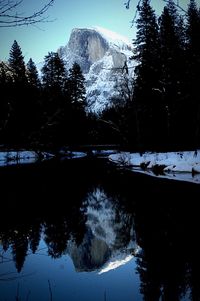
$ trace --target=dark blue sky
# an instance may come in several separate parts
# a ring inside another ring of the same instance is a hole
[[[49,19],[50,23],[41,23],[34,26],[11,28],[0,28],[0,60],[6,60],[9,56],[9,52],[15,38],[21,47],[26,63],[30,57],[37,63],[43,60],[44,56],[50,51],[56,51],[61,46],[66,45],[72,29],[78,27],[82,28],[98,26],[103,27],[116,32],[129,38],[133,39],[135,35],[135,29],[131,27],[131,21],[135,13],[137,0],[132,0],[131,5],[129,10],[126,9],[124,5],[125,0],[55,0],[54,5],[48,10]],[[24,12],[32,12],[39,9],[48,0],[24,0],[24,6],[21,11]],[[163,0],[152,0],[153,7],[159,12],[163,4]],[[186,0],[180,0],[179,3],[185,5],[188,1]],[[200,0],[196,1],[200,4]]]

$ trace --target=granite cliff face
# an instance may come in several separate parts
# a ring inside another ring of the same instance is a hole
[[[86,86],[88,106],[88,110],[99,111],[109,104],[110,98],[116,94],[115,87],[117,77],[122,76],[126,66],[133,66],[133,61],[129,60],[132,55],[132,45],[126,38],[102,28],[89,29],[86,28],[82,29],[73,29],[69,41],[66,46],[58,48],[59,55],[64,59],[68,70],[74,62],[77,62],[81,67],[86,80]]]
[[[64,56],[67,60],[65,61],[70,62],[71,58],[71,55],[80,63],[83,73],[88,73],[91,65],[97,61],[101,59],[102,59],[109,47],[108,43],[102,37],[99,33],[94,30],[88,29],[73,29],[68,43],[66,47],[62,48]]]

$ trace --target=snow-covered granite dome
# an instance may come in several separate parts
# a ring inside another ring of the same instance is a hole
[[[86,86],[88,106],[89,110],[95,111],[99,111],[109,104],[110,98],[118,93],[115,87],[116,83],[116,79],[122,76],[123,72],[128,70],[126,67],[133,67],[134,63],[130,58],[132,55],[132,46],[131,41],[124,37],[101,27],[94,28],[76,28],[72,30],[69,41],[66,46],[58,48],[59,55],[64,59],[68,70],[74,62],[77,62],[81,67],[86,80]],[[128,72],[133,72],[133,68],[130,68]]]

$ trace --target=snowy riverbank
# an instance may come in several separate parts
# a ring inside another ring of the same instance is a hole
[[[200,150],[195,151],[174,152],[158,153],[153,153],[147,152],[142,154],[138,153],[120,152],[109,156],[109,160],[123,166],[127,166],[131,167],[135,171],[145,173],[154,176],[166,177],[172,179],[192,182],[196,183],[200,183]]]
[[[38,153],[34,151],[27,151],[23,150],[19,151],[14,151],[0,151],[0,166],[6,166],[19,164],[34,163],[38,161],[38,160],[42,160],[47,159],[52,157],[53,155],[49,153],[43,152]]]

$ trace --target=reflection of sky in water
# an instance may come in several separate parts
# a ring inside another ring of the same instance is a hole
[[[142,300],[139,290],[139,277],[135,271],[136,265],[134,257],[130,253],[134,250],[135,244],[128,239],[124,241],[125,236],[121,238],[121,232],[123,229],[123,222],[128,220],[131,224],[131,218],[116,214],[116,208],[112,199],[108,198],[102,190],[97,189],[88,195],[81,210],[85,210],[86,220],[86,232],[82,242],[78,247],[72,238],[68,243],[66,251],[59,259],[52,259],[48,254],[48,247],[45,242],[45,235],[44,233],[35,255],[28,251],[22,271],[17,273],[13,261],[5,262],[0,262],[0,297],[8,301],[15,300],[18,291],[19,299],[32,301],[39,300],[50,300],[50,294],[49,283],[51,288],[53,300],[56,301],[77,300],[86,301],[111,300],[116,301],[127,300]],[[0,254],[5,258],[12,258],[11,249],[4,253],[0,243]],[[90,270],[84,260],[86,254],[91,258],[94,265]],[[108,251],[108,256],[103,258],[104,254],[99,254],[102,252],[101,245],[105,245]],[[109,268],[112,262],[118,262],[118,268]],[[134,237],[132,228],[131,227],[128,236]],[[11,281],[5,281],[11,274],[14,279]],[[76,265],[84,264],[82,266],[78,266],[82,272],[78,272]],[[95,263],[100,257],[104,261]],[[96,270],[95,264],[99,265]],[[7,275],[5,273],[14,273]]]
[[[4,295],[7,301],[15,300],[18,286],[19,288],[19,296],[23,301],[29,295],[28,301],[37,300],[50,300],[49,283],[50,282],[52,292],[53,300],[59,301],[70,300],[92,300],[103,300],[106,291],[107,300],[131,300],[135,298],[135,300],[142,300],[138,293],[139,277],[135,273],[135,269],[136,265],[134,260],[114,271],[100,275],[95,272],[86,273],[77,273],[75,270],[70,256],[64,255],[60,258],[55,260],[48,257],[45,248],[44,250],[45,244],[42,240],[38,249],[44,249],[28,256],[21,274],[17,274],[12,262],[0,265],[1,269],[1,274],[9,272],[15,272],[11,274],[17,278],[11,281],[0,281],[1,299]],[[0,277],[5,280],[7,277]],[[8,251],[5,256],[9,256]]]

